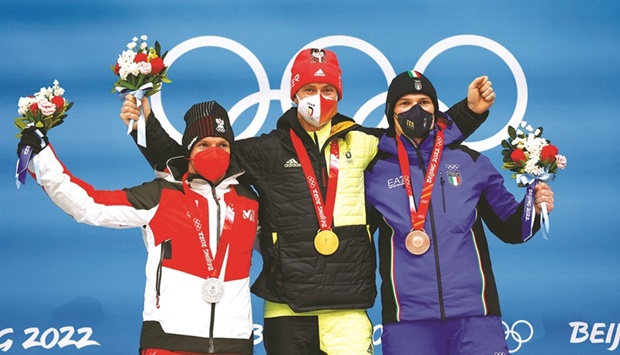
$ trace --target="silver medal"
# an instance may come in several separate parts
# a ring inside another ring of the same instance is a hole
[[[222,298],[224,293],[224,283],[217,278],[208,278],[204,283],[202,287],[202,296],[204,300],[208,303],[215,303],[219,302]]]

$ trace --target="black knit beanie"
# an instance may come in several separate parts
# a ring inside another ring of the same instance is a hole
[[[227,140],[231,148],[234,140],[234,136],[227,112],[224,108],[215,101],[209,101],[207,102],[199,103],[192,106],[185,114],[184,119],[186,123],[186,127],[182,139],[182,146],[184,147],[186,156],[188,156],[195,144],[202,139],[206,137],[221,137]]]
[[[407,94],[414,94],[418,93],[428,95],[433,103],[435,110],[434,114],[437,115],[439,112],[439,108],[436,91],[431,82],[423,75],[417,71],[407,71],[398,75],[394,78],[389,86],[386,102],[385,112],[388,123],[390,127],[394,127],[394,107],[399,98]]]

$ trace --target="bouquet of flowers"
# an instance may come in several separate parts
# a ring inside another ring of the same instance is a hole
[[[18,104],[20,117],[15,118],[14,124],[20,131],[16,138],[20,138],[24,129],[33,126],[47,132],[52,128],[63,123],[67,115],[67,111],[73,106],[73,102],[69,102],[63,97],[65,90],[60,87],[58,81],[54,80],[52,87],[42,88],[32,96],[24,97],[20,98]],[[18,188],[25,183],[26,173],[28,165],[32,157],[32,148],[28,146],[24,146],[20,152],[16,168],[16,183]],[[43,137],[43,133],[36,131]]]
[[[517,129],[511,126],[508,127],[508,138],[502,141],[503,168],[515,172],[512,176],[517,182],[519,187],[526,186],[534,180],[547,181],[552,181],[558,170],[566,168],[566,157],[562,155],[558,154],[559,150],[556,146],[552,145],[550,141],[542,137],[543,128],[540,127],[535,130],[523,120]]]
[[[128,49],[122,52],[115,65],[110,66],[114,74],[118,76],[118,80],[114,84],[113,93],[119,91],[118,88],[126,89],[132,91],[138,90],[145,85],[149,86],[144,96],[150,96],[161,90],[162,83],[168,83],[172,82],[166,77],[168,68],[164,63],[164,59],[168,52],[161,54],[161,48],[159,43],[155,41],[154,47],[148,47],[146,35],[142,35],[140,38],[134,37],[131,42],[126,45]]]
[[[533,217],[534,191],[537,181],[552,182],[558,169],[565,169],[567,162],[566,157],[559,154],[559,149],[548,140],[542,137],[543,128],[539,127],[535,130],[523,120],[517,128],[508,126],[508,138],[502,141],[503,168],[515,172],[512,176],[516,181],[519,187],[527,187],[524,209],[522,220],[524,225],[522,237],[524,241],[532,237]],[[546,240],[546,235],[549,231],[549,221],[545,203],[541,205],[541,223],[543,227],[543,236]]]
[[[164,59],[168,52],[162,54],[160,45],[156,40],[153,48],[149,47],[146,41],[149,38],[144,34],[140,38],[134,37],[131,42],[127,44],[127,49],[120,54],[115,65],[109,66],[118,78],[114,85],[112,92],[118,93],[120,100],[124,100],[126,95],[130,94],[136,97],[138,107],[141,108],[141,99],[146,96],[150,96],[160,91],[163,83],[172,83],[167,77],[168,67],[164,64]],[[145,119],[142,111],[138,121],[138,144],[146,147],[145,128]],[[133,124],[129,123],[127,134],[131,132]]]
[[[20,117],[15,118],[14,124],[19,129],[20,133],[17,134],[17,138],[21,138],[21,133],[26,128],[33,125],[46,131],[63,123],[67,116],[66,112],[72,107],[73,102],[69,102],[63,98],[65,90],[60,87],[58,81],[54,80],[52,87],[42,88],[32,96],[24,97],[20,98],[18,104]]]

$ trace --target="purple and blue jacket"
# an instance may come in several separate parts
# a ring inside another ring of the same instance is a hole
[[[379,228],[378,246],[381,279],[382,315],[384,324],[403,321],[440,320],[462,317],[494,315],[501,316],[498,294],[483,226],[483,220],[490,231],[506,243],[516,244],[524,242],[521,235],[523,207],[505,187],[503,178],[487,157],[460,144],[463,135],[450,120],[444,132],[445,143],[424,227],[431,241],[429,250],[421,255],[413,255],[406,249],[405,238],[412,229],[408,198],[399,164],[394,129],[389,129],[380,139],[378,155],[366,171],[365,177],[367,204],[380,215],[373,227]],[[409,159],[412,189],[417,209],[427,167],[438,127],[417,147],[407,137],[402,137]],[[537,221],[534,231],[540,228]]]

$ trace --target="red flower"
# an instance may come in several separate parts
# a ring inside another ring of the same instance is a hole
[[[114,69],[114,73],[117,75],[119,75],[120,70],[120,66],[117,62]]]
[[[139,53],[135,55],[134,62],[138,63],[141,62],[147,62],[148,60],[147,54],[143,53]]]
[[[165,66],[163,61],[161,57],[156,57],[150,60],[151,67],[151,72],[154,76],[154,74],[158,74],[164,67]]]
[[[38,103],[34,102],[36,103],[31,104],[30,106],[30,110],[32,114],[36,114],[39,110],[38,105]]]
[[[523,150],[521,149],[516,149],[510,154],[512,161],[520,165],[523,165],[526,161],[527,159]]]
[[[52,103],[57,107],[57,111],[61,110],[64,106],[65,100],[60,96],[54,96],[51,100]]]
[[[548,145],[543,147],[541,151],[541,161],[544,163],[551,163],[555,160],[555,156],[557,155],[559,151],[558,148],[550,144]]]

